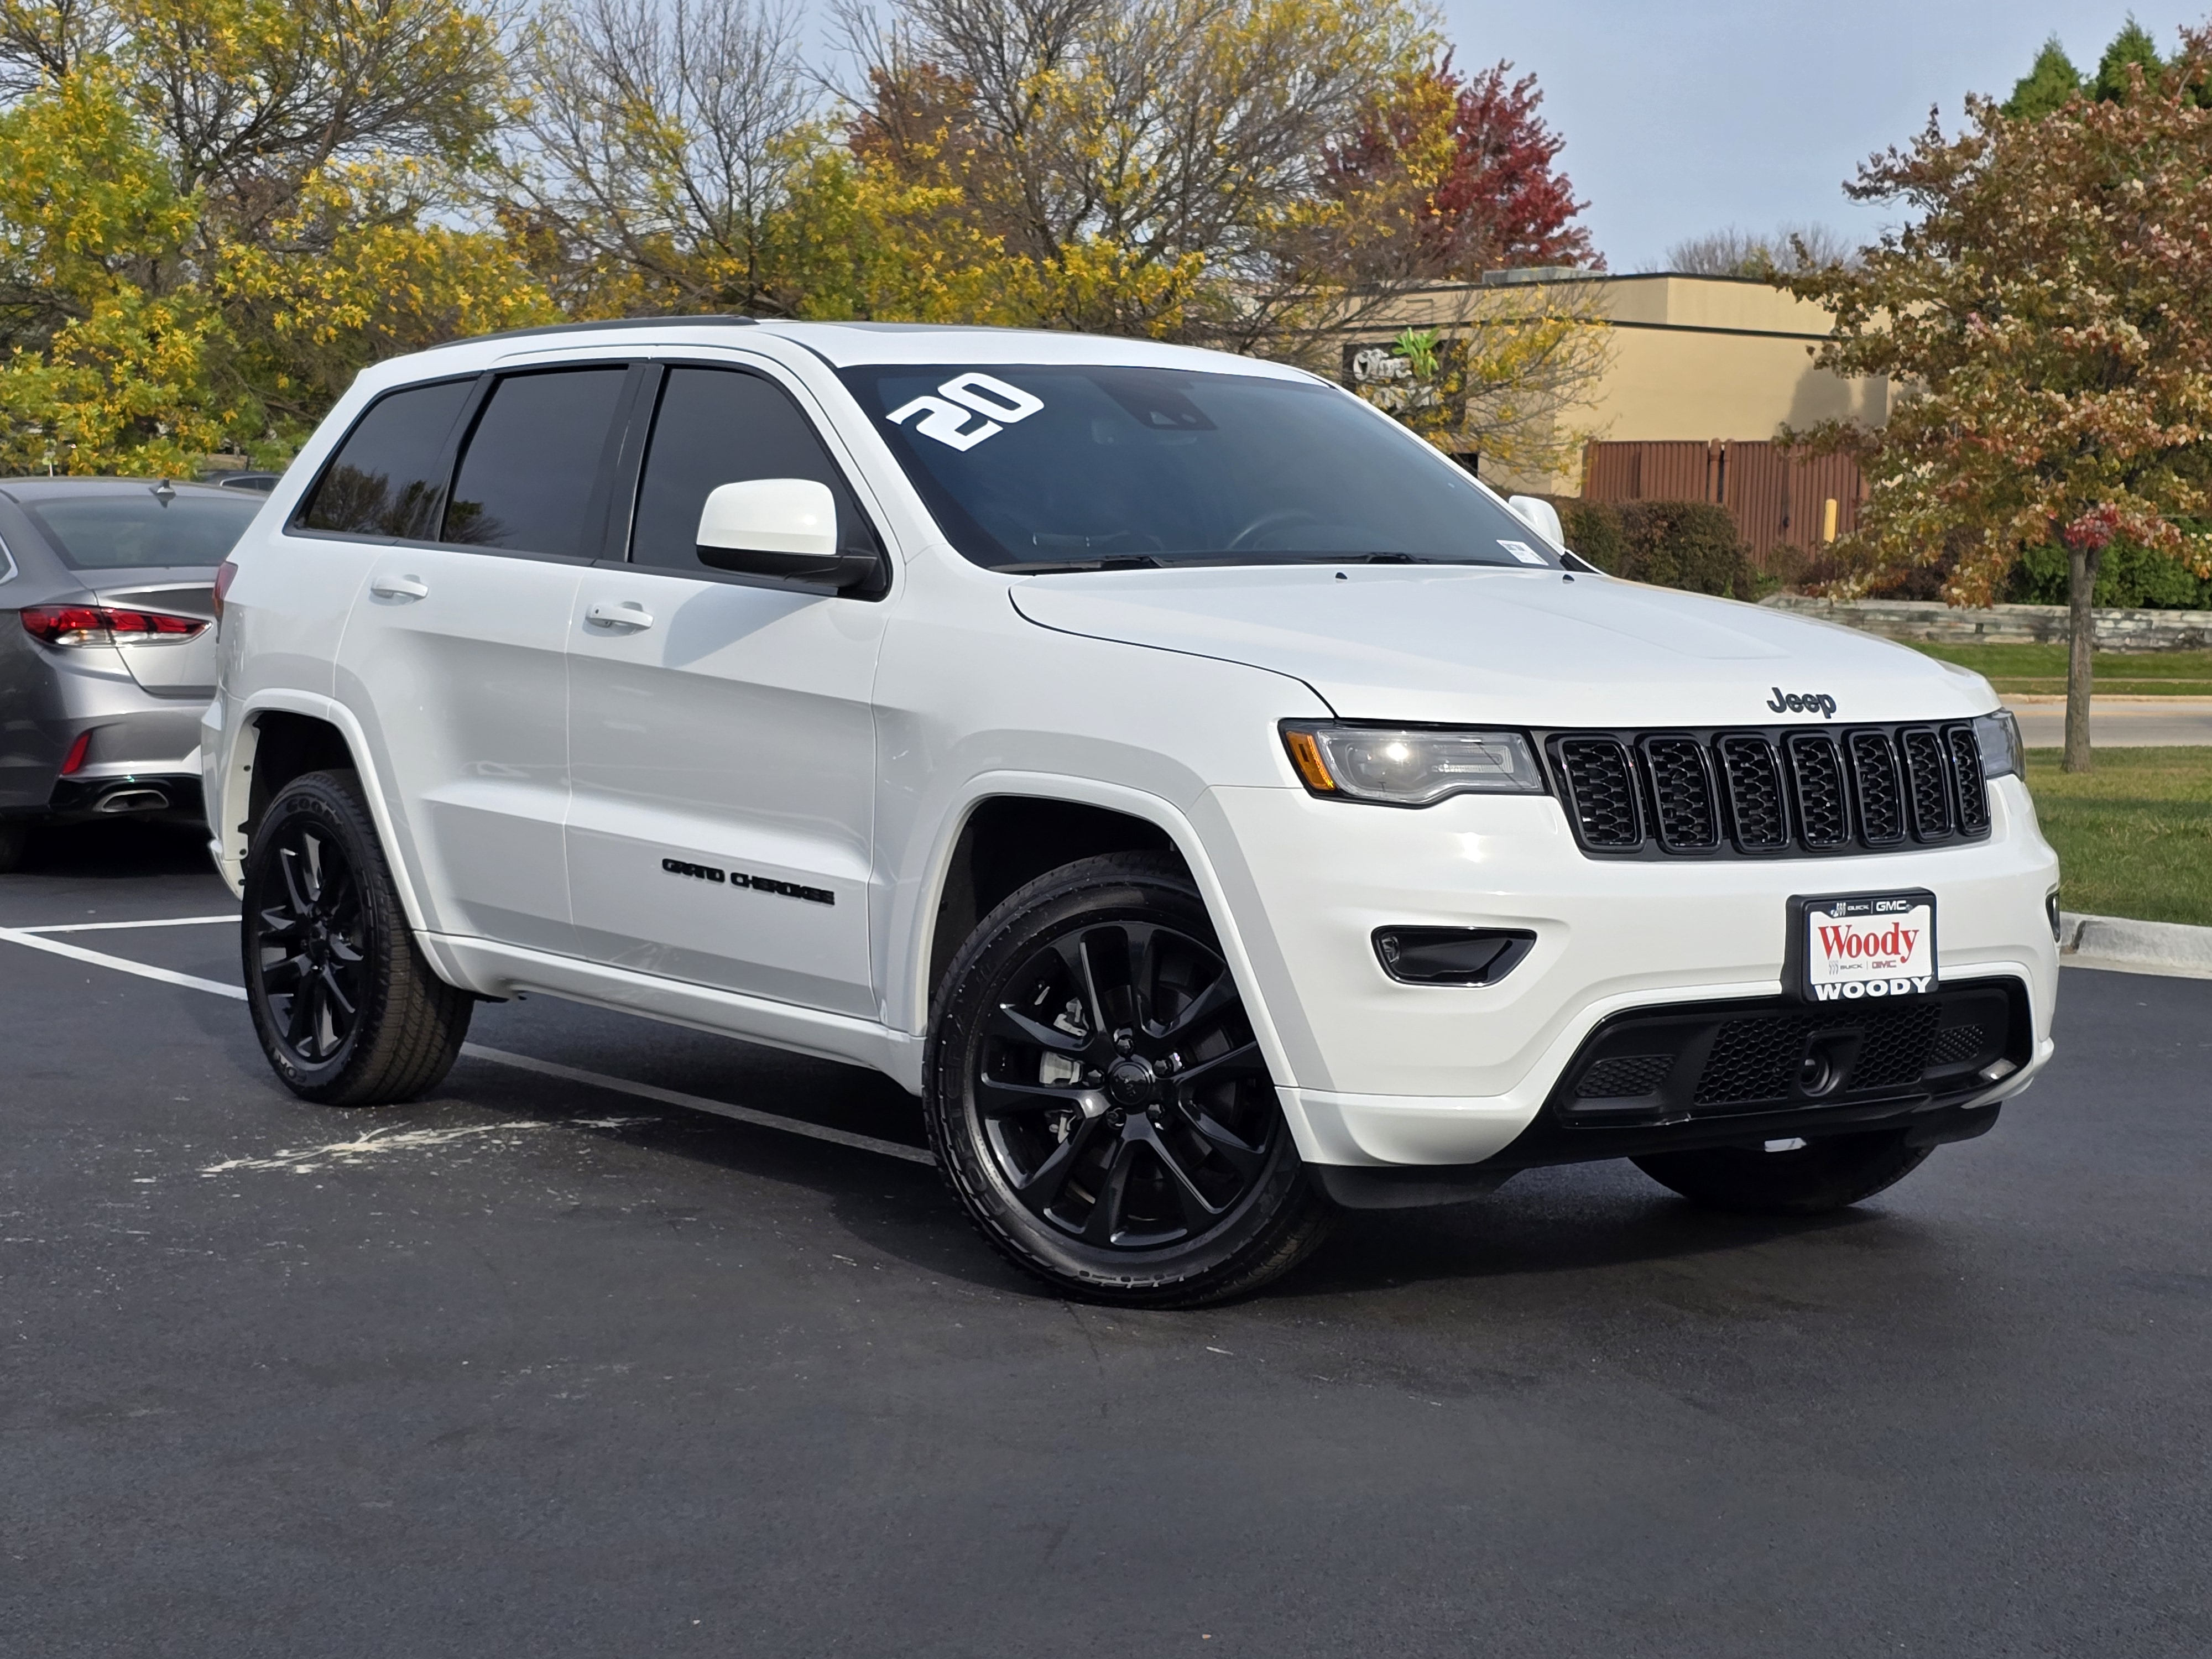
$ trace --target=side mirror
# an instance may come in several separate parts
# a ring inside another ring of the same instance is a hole
[[[838,548],[836,504],[829,487],[815,480],[778,477],[726,483],[711,490],[703,506],[696,536],[698,556],[710,568],[741,574],[827,583],[841,588],[863,581],[877,570],[879,562],[874,552],[843,552]]]
[[[1558,512],[1551,503],[1535,496],[1517,495],[1509,498],[1508,506],[1526,523],[1546,537],[1555,548],[1565,550],[1566,545],[1562,524]]]

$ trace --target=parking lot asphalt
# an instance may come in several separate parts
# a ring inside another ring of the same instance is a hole
[[[239,1002],[190,981],[237,982],[232,928],[84,926],[223,915],[230,902],[191,840],[118,825],[47,841],[27,872],[0,878],[0,926],[167,971],[155,980],[0,937],[7,1064],[0,1071],[0,1648],[9,1655],[2201,1655],[2212,1650],[2212,982],[2069,970],[2057,1062],[1988,1137],[1940,1151],[1905,1184],[1846,1216],[1787,1224],[1704,1215],[1620,1164],[1527,1174],[1477,1205],[1348,1218],[1325,1252],[1255,1300],[1199,1313],[1123,1314],[1057,1301],[997,1261],[967,1226],[924,1158],[907,1097],[868,1074],[540,999],[482,1009],[472,1054],[423,1103],[349,1114],[298,1103],[269,1076]],[[844,1137],[830,1140],[670,1104],[679,1095],[723,1101]]]

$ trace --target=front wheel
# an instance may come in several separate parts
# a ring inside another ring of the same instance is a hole
[[[1929,1147],[1908,1146],[1902,1130],[1821,1138],[1773,1151],[1743,1147],[1720,1147],[1654,1155],[1632,1160],[1648,1176],[1690,1200],[1710,1208],[1748,1213],[1811,1214],[1848,1206],[1882,1191],[1915,1170],[1929,1156]]]
[[[246,867],[241,945],[249,1006],[260,1043],[279,1079],[303,1099],[337,1106],[377,1105],[413,1098],[441,1079],[457,1057],[472,1013],[473,1000],[433,974],[410,928],[354,772],[331,771],[304,775],[283,788],[255,828]]]
[[[1307,1181],[1244,1007],[1198,891],[1176,861],[1157,854],[1114,854],[1068,865],[1020,889],[983,921],[947,973],[925,1055],[926,1113],[933,1149],[954,1190],[986,1238],[1020,1266],[1063,1292],[1126,1305],[1190,1306],[1248,1292],[1286,1270],[1319,1242],[1334,1210]]]

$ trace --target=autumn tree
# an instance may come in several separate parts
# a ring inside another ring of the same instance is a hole
[[[887,26],[848,10],[851,39],[863,75],[851,148],[866,173],[921,193],[908,232],[918,246],[950,236],[997,250],[1009,293],[1021,294],[1038,324],[1200,341],[1231,349],[1283,351],[1311,319],[1312,284],[1299,254],[1331,208],[1323,179],[1326,155],[1353,132],[1372,92],[1425,61],[1437,48],[1427,13],[1408,0],[907,0]]]
[[[1510,80],[1512,65],[1502,61],[1470,80],[1455,69],[1448,55],[1404,71],[1364,104],[1354,132],[1327,152],[1323,184],[1349,221],[1370,231],[1345,251],[1352,276],[1368,280],[1470,280],[1487,270],[1532,266],[1603,267],[1587,228],[1575,222],[1585,206],[1557,163],[1565,139],[1551,130],[1539,112],[1542,95],[1533,74]]]
[[[2212,570],[2212,540],[2197,526],[2212,485],[2212,112],[2198,107],[2191,88],[2212,64],[2212,30],[2184,31],[2179,59],[2154,76],[2130,70],[2125,95],[2111,101],[2075,100],[2043,117],[2010,117],[1988,99],[1969,99],[1966,130],[1948,137],[1936,126],[1863,164],[1848,194],[1906,209],[1917,216],[1863,252],[1859,265],[1789,275],[1784,286],[1833,310],[1837,330],[1818,355],[1820,365],[1844,376],[1887,375],[1905,391],[1886,426],[1876,431],[1831,428],[1814,441],[1856,447],[1872,487],[1852,548],[1879,570],[1954,562],[1944,592],[1955,603],[1990,603],[2026,550],[2060,541],[2069,556],[2070,635],[2065,763],[2069,770],[2088,768],[2094,590],[2103,551],[2116,538],[2177,555],[2201,574]]]
[[[0,0],[0,236],[7,243],[0,331],[0,459],[15,467],[179,471],[191,455],[227,448],[280,457],[300,440],[365,362],[447,337],[546,315],[544,297],[498,240],[461,221],[462,185],[506,108],[499,19],[460,0]]]

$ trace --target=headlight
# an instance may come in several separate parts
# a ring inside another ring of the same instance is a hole
[[[1530,741],[1518,732],[1485,730],[1402,728],[1332,723],[1285,724],[1282,733],[1295,770],[1311,793],[1319,795],[1419,808],[1462,793],[1543,793],[1547,789]]]
[[[1992,779],[2010,775],[2024,775],[2024,748],[2016,718],[2010,710],[2001,710],[1976,719],[1972,725],[1985,779]]]

